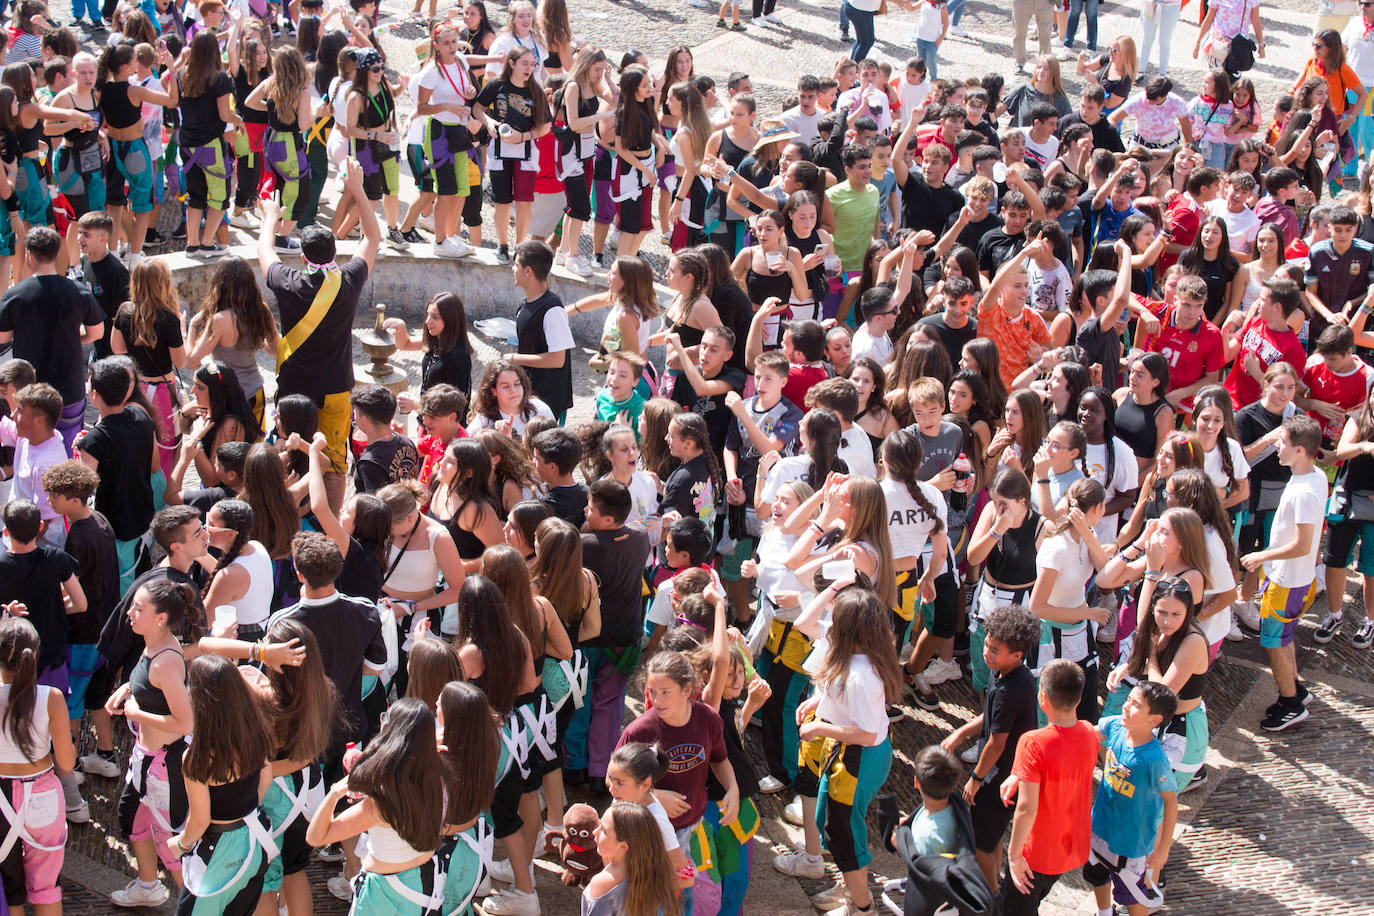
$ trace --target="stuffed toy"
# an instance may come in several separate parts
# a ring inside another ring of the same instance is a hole
[[[600,818],[594,808],[585,804],[575,804],[568,808],[563,819],[563,832],[559,852],[563,866],[562,881],[567,886],[585,885],[602,867],[602,861],[596,850],[595,832],[600,823]]]

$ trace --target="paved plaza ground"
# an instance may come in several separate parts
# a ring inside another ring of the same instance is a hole
[[[1368,914],[1373,912],[1374,772],[1374,654],[1349,648],[1360,598],[1353,576],[1345,632],[1327,647],[1314,646],[1310,636],[1328,601],[1323,594],[1298,635],[1301,674],[1316,696],[1309,721],[1277,736],[1260,732],[1257,724],[1276,693],[1255,637],[1227,645],[1211,673],[1206,695],[1211,733],[1210,784],[1182,797],[1180,825],[1168,871],[1167,914]],[[681,0],[581,0],[571,5],[575,34],[617,53],[633,46],[659,62],[671,47],[684,43],[695,49],[697,70],[719,78],[738,68],[751,74],[763,114],[775,113],[800,72],[828,74],[848,45],[840,42],[835,24],[836,1],[782,0],[777,11],[786,24],[730,34],[714,28],[715,12],[694,9]],[[113,910],[106,895],[132,874],[125,846],[111,830],[119,781],[89,778],[84,790],[94,813],[91,824],[72,828],[63,880],[68,914],[106,914]],[[800,838],[800,830],[781,822],[782,794],[759,800],[765,820],[754,847],[754,876],[744,912],[802,916],[814,912],[805,896],[826,886],[781,876],[770,867],[771,856]],[[981,702],[966,679],[936,688],[945,706],[934,714],[911,706],[894,729],[895,759],[889,787],[898,792],[904,812],[912,807],[911,760],[918,748],[938,741],[977,712]],[[1278,93],[1289,89],[1307,55],[1315,0],[1282,0],[1264,5],[1269,57],[1252,73],[1266,111]],[[940,51],[940,75],[959,78],[1011,70],[1009,4],[972,0],[962,23],[975,40],[949,40]],[[1198,91],[1202,70],[1188,55],[1196,34],[1197,4],[1189,4],[1175,36],[1172,74],[1185,97]],[[877,55],[898,63],[913,53],[912,14],[897,12],[878,20]],[[538,884],[546,915],[576,914],[577,895],[559,884],[555,867],[545,859],[538,864]],[[1117,34],[1139,35],[1138,3],[1107,2],[1100,7],[1100,44]],[[1065,880],[1042,910],[1047,914],[1090,913],[1093,905],[1080,880]],[[577,358],[577,403],[568,422],[587,418],[598,381],[585,367],[586,351]],[[310,868],[318,914],[343,914],[348,906],[328,895],[323,882],[336,866],[314,865]],[[874,884],[903,875],[896,858],[880,852],[873,866]],[[383,41],[401,53],[404,39],[423,34],[417,25],[402,21]],[[503,343],[474,335],[482,362],[504,348]],[[418,358],[404,353],[394,359],[418,386]],[[382,15],[403,16],[410,7],[404,0],[384,0]],[[421,303],[395,303],[391,313],[417,319]],[[170,206],[160,216],[164,233],[175,225],[177,216]],[[644,251],[658,264],[664,250],[650,239]],[[356,328],[371,328],[371,311],[363,307]],[[390,55],[393,62],[414,62],[409,52]],[[1080,83],[1068,74],[1071,99]]]

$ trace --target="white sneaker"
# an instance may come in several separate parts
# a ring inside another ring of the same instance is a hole
[[[436,232],[434,220],[432,215],[421,215],[417,220],[417,224],[420,228],[432,233]]]
[[[482,906],[483,910],[490,916],[540,916],[541,910],[538,896],[534,893],[520,892],[512,887],[488,898]]]
[[[147,259],[147,255],[142,252],[129,252],[125,262],[127,267],[131,269],[138,264]]]
[[[784,24],[783,20],[774,13],[767,13],[762,18],[769,23],[781,25]]]
[[[353,898],[353,891],[352,884],[346,876],[341,874],[330,877],[327,882],[327,887],[330,893],[337,898],[344,901],[351,901]]]
[[[820,856],[813,856],[801,851],[793,851],[776,855],[772,865],[778,872],[795,877],[818,879],[824,877],[825,873],[824,863]]]
[[[981,750],[978,743],[975,742],[958,755],[963,762],[970,764],[976,764],[981,755]]]
[[[117,906],[131,908],[160,906],[168,900],[170,891],[160,882],[150,888],[142,886],[136,879],[130,881],[125,887],[115,891],[110,896],[111,902]]]
[[[588,260],[580,254],[577,254],[567,260],[566,265],[567,269],[579,276],[584,277],[590,276],[594,273],[594,269]]]
[[[613,226],[610,231],[607,238],[606,245],[607,248],[616,248],[618,251],[618,243],[620,236],[620,232],[618,228]]]
[[[940,658],[934,658],[929,664],[922,675],[928,685],[935,685],[946,682],[959,680],[962,676],[962,670],[958,664],[952,660],[946,661]]]
[[[231,226],[248,231],[255,231],[259,229],[261,225],[258,219],[249,211],[245,210],[233,215],[229,221]]]
[[[513,885],[514,881],[513,872],[513,868],[509,859],[494,860],[489,869],[489,874],[492,880],[506,884]]]
[[[786,788],[786,784],[769,774],[760,779],[758,783],[758,790],[764,794],[773,794]]]
[[[1251,631],[1258,631],[1260,627],[1260,614],[1258,606],[1253,601],[1242,601],[1232,604],[1232,610],[1235,620]]]
[[[95,753],[80,757],[78,761],[78,768],[83,774],[94,775],[109,778],[115,778],[122,774],[118,764]]]
[[[1228,631],[1225,636],[1225,640],[1233,642],[1238,642],[1244,640],[1244,634],[1237,624],[1234,616],[1232,616],[1230,622]]]
[[[760,28],[764,27],[766,23],[764,18],[760,16],[761,17],[755,17],[750,20],[751,25]]]
[[[784,821],[795,826],[800,826],[804,823],[802,802],[801,797],[798,795],[784,807],[783,816]]]
[[[1326,568],[1325,564],[1318,563],[1315,568],[1315,576],[1316,590],[1314,596],[1322,594],[1325,590],[1325,572]]]
[[[85,800],[80,800],[78,804],[66,806],[65,815],[67,822],[74,824],[82,824],[87,823],[91,820],[89,806]]]
[[[949,33],[957,37],[964,38],[969,38],[969,33],[959,25],[952,25],[949,29]]]
[[[471,248],[459,238],[451,237],[433,246],[433,254],[438,257],[454,259],[462,258],[471,254]]]
[[[569,259],[568,253],[561,248],[555,251],[554,266],[559,267],[566,266]]]
[[[850,901],[848,890],[842,879],[829,889],[813,895],[810,899],[813,906],[822,911],[834,911],[846,906]]]

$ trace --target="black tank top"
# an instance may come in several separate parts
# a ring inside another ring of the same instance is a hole
[[[365,92],[361,93],[360,126],[369,129],[379,129],[387,127],[394,112],[394,102],[389,92],[384,89],[374,96],[369,96]]]
[[[789,246],[797,248],[803,260],[814,253],[821,244],[820,234],[813,230],[811,235],[804,239],[797,236],[789,225],[786,229],[786,235]],[[815,301],[819,302],[825,299],[828,292],[828,285],[824,276],[824,263],[806,271],[807,281]]]
[[[441,519],[431,511],[430,515],[445,526],[449,532],[457,549],[460,560],[472,560],[480,558],[486,549],[486,545],[475,533],[462,529],[459,524],[459,519],[468,505],[475,501],[469,499],[462,503],[451,518]]]
[[[235,103],[235,108],[246,123],[259,124],[267,124],[269,115],[266,111],[250,108],[246,103],[248,97],[256,87],[256,83],[251,82],[244,67],[241,63],[239,69],[233,78],[233,92]]]
[[[100,94],[99,108],[108,126],[114,129],[125,129],[139,124],[141,120],[141,107],[130,100],[128,93],[130,86],[127,81],[112,81],[106,83]]]
[[[1137,458],[1153,459],[1158,449],[1158,431],[1156,425],[1156,417],[1159,411],[1168,405],[1162,397],[1148,405],[1140,406],[1129,392],[1120,405],[1116,408],[1115,419],[1116,435],[1131,448]]]
[[[720,711],[723,727],[723,739],[727,753],[727,758],[733,767],[740,799],[750,798],[758,793],[758,780],[752,759],[745,749],[736,723],[736,713],[740,706],[740,700],[722,700]],[[708,773],[707,796],[709,800],[718,801],[724,798],[724,788],[715,778],[714,773]]]
[[[787,303],[792,298],[793,286],[791,277],[785,273],[774,275],[757,272],[752,268],[752,256],[746,278],[746,288],[751,301],[755,306],[759,306],[769,298],[775,297]]]
[[[225,822],[239,820],[251,814],[258,804],[257,795],[260,771],[254,771],[237,780],[219,785],[208,785],[211,820]]]
[[[89,131],[73,128],[64,132],[62,136],[67,145],[75,149],[85,149],[98,143],[98,131],[93,130]],[[78,101],[75,93],[73,93],[72,102],[75,110],[95,116],[97,127],[100,121],[98,102],[89,108],[81,106]]]
[[[1021,525],[1006,532],[1000,542],[989,555],[985,563],[986,574],[1001,585],[1018,587],[1032,584],[1036,578],[1036,536],[1041,519],[1040,514],[1031,508]]]
[[[300,126],[296,123],[297,119],[293,116],[289,124],[280,117],[273,101],[269,98],[267,102],[267,120],[270,130],[275,132],[294,133],[300,133]]]
[[[162,654],[172,651],[182,657],[183,665],[186,663],[179,649],[164,649],[153,656],[141,655],[130,676],[131,694],[143,711],[160,715],[170,715],[170,710],[164,692],[150,683],[149,675],[151,661]]]
[[[21,156],[39,150],[43,137],[43,130],[41,119],[32,127],[26,128],[18,125],[15,132],[18,139]]]

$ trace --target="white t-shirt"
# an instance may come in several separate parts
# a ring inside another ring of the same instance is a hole
[[[1033,259],[1026,264],[1030,288],[1030,295],[1028,303],[1031,307],[1044,312],[1060,312],[1067,311],[1069,293],[1073,283],[1070,273],[1059,260],[1055,259],[1052,266],[1048,269],[1040,267]]]
[[[895,346],[886,332],[876,337],[871,334],[865,321],[855,332],[852,339],[852,359],[856,359],[862,356],[869,356],[875,360],[881,365],[886,365],[891,359]]]
[[[1210,526],[1204,526],[1206,549],[1209,560],[1208,577],[1210,581],[1210,587],[1204,591],[1204,603],[1213,596],[1228,591],[1236,586],[1234,573],[1229,563],[1225,545],[1220,535]],[[1225,637],[1229,629],[1230,616],[1225,607],[1220,611],[1207,618],[1200,620],[1199,624],[1209,644],[1214,644]]]
[[[856,425],[852,425],[842,433],[838,454],[847,464],[849,474],[877,478],[876,467],[873,457],[872,443],[862,429]]]
[[[1283,490],[1273,523],[1273,541],[1285,541],[1296,534],[1298,524],[1312,524],[1314,528],[1310,546],[1304,555],[1296,558],[1270,561],[1264,564],[1266,577],[1274,584],[1290,588],[1306,588],[1315,581],[1316,561],[1320,548],[1320,535],[1328,494],[1328,485],[1325,473],[1315,469],[1305,474],[1292,476]]]
[[[673,579],[669,578],[660,583],[656,590],[654,598],[646,614],[646,631],[651,632],[653,628],[649,624],[671,628],[676,621],[676,615],[671,602],[671,597],[673,590]],[[723,591],[723,586],[716,572],[713,568],[710,572],[714,587]]]
[[[1074,608],[1084,605],[1086,585],[1094,570],[1086,545],[1068,531],[1044,539],[1037,555],[1037,572],[1053,568],[1058,574],[1048,599],[1049,604],[1059,607]]]
[[[920,491],[934,509],[934,516],[928,515],[919,507],[905,484],[891,479],[884,479],[880,485],[885,495],[888,517],[888,528],[893,558],[918,557],[924,552],[938,520],[942,525],[947,524],[947,509],[943,494],[935,487],[922,481],[917,482]]]
[[[1101,483],[1106,490],[1108,501],[1120,494],[1139,487],[1138,464],[1130,447],[1114,436],[1112,442],[1115,454],[1114,477],[1109,481],[1107,477],[1107,455],[1105,443],[1088,444],[1085,457],[1089,476]],[[1121,513],[1115,513],[1103,518],[1093,529],[1100,543],[1106,544],[1115,540]]]
[[[847,676],[843,683],[835,683],[822,693],[816,712],[817,717],[828,723],[843,727],[852,726],[877,735],[876,743],[880,744],[886,739],[889,729],[883,684],[866,655],[860,654],[851,657]],[[827,631],[831,622],[827,619],[821,622],[825,632],[815,643],[804,664],[805,671],[815,677],[821,670],[828,651]]]
[[[1362,15],[1355,15],[1349,21],[1342,35],[1342,39],[1346,52],[1346,61],[1356,73],[1363,85],[1367,87],[1374,84],[1374,33],[1368,34]]]
[[[905,128],[911,116],[913,111],[921,107],[929,96],[931,89],[931,83],[929,79],[925,80],[918,84],[909,84],[904,76],[897,81],[896,91],[900,104],[899,115],[901,128]]]
[[[757,547],[757,584],[760,592],[776,604],[775,595],[782,591],[796,591],[800,594],[808,594],[811,590],[804,586],[785,562],[797,539],[795,535],[787,535],[777,526],[767,524],[764,528]],[[800,609],[789,608],[775,612],[777,617],[783,619],[794,619]]]
[[[1204,471],[1213,485],[1224,490],[1228,487],[1229,480],[1223,465],[1220,449],[1216,447],[1204,454]],[[1229,452],[1236,481],[1249,478],[1250,466],[1245,457],[1243,449],[1235,439],[1228,437]]]
[[[1057,156],[1060,143],[1057,137],[1052,134],[1044,143],[1039,143],[1033,139],[1028,129],[1025,133],[1026,159],[1038,168],[1042,170],[1048,166]]]
[[[809,455],[797,455],[781,458],[769,469],[760,503],[770,505],[776,500],[781,485],[794,481],[805,479],[812,463]]]
[[[458,103],[469,104],[470,94],[475,93],[475,85],[466,65],[460,60],[450,65],[443,65],[436,60],[423,70],[418,81],[418,87],[431,90],[430,103],[436,105]],[[458,115],[450,111],[442,110],[429,116],[445,124],[455,125],[463,122]]]
[[[917,24],[914,34],[920,40],[933,42],[940,39],[944,30],[943,26],[942,7],[933,5],[929,3],[922,3],[919,11]]]
[[[533,77],[542,86],[545,75],[543,63],[548,56],[548,50],[537,42],[532,34],[522,39],[518,38],[508,31],[503,30],[497,35],[487,53],[494,60],[484,66],[487,78],[498,78],[503,68],[506,53],[517,46],[534,51],[537,62]]]
[[[821,112],[818,108],[810,115],[803,114],[799,106],[786,110],[782,116],[783,122],[789,129],[799,134],[798,140],[809,147],[820,138],[819,123]]]
[[[625,521],[626,525],[643,529],[645,518],[658,512],[658,493],[652,475],[647,471],[635,470],[628,488],[631,496],[631,510]]]
[[[529,413],[520,416],[501,413],[501,420],[512,419],[512,431],[515,436],[522,436],[527,422],[537,416],[542,416],[555,419],[551,409],[541,400],[535,397],[530,397],[530,404],[531,409]],[[494,428],[498,423],[480,413],[467,428],[469,436],[486,429]]]
[[[649,803],[645,806],[653,815],[661,833],[666,851],[670,852],[681,847],[676,832],[661,803],[651,795]]]
[[[549,308],[544,314],[543,327],[547,346],[550,353],[573,349],[575,344],[565,309],[561,308]]]
[[[1231,251],[1238,254],[1247,254],[1251,251],[1261,224],[1260,218],[1247,206],[1238,213],[1230,211],[1225,200],[1218,197],[1207,204],[1210,215],[1220,217],[1226,224]]]
[[[428,116],[411,115],[407,120],[404,142],[408,145],[423,145],[426,127],[428,122]],[[422,80],[412,80],[408,85],[406,90],[412,106],[418,106],[418,93],[421,86]]]

